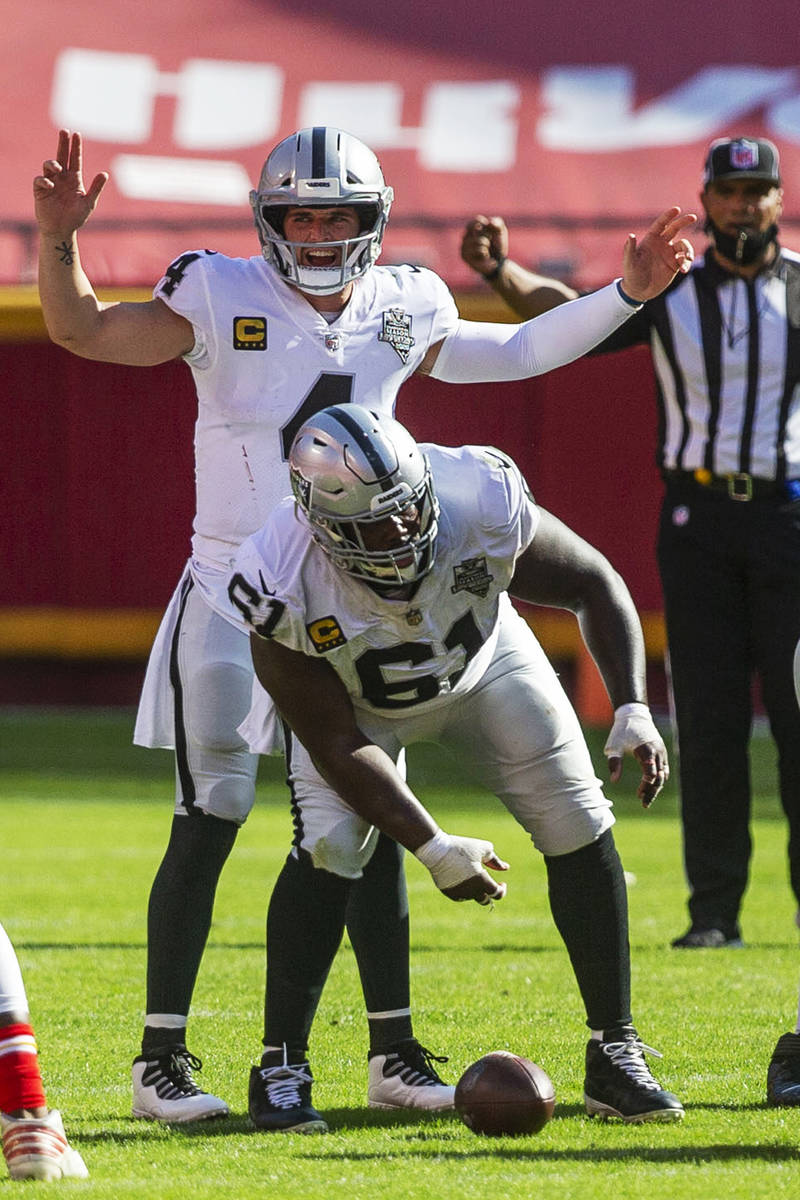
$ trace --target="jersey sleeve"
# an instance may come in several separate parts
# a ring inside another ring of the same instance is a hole
[[[459,319],[459,313],[454,299],[448,287],[438,275],[427,269],[420,268],[430,286],[434,302],[434,316],[432,325],[430,343],[434,344],[447,337],[456,329]]]
[[[153,297],[159,299],[175,312],[190,321],[194,329],[195,343],[191,351],[182,357],[193,367],[201,370],[210,365],[216,352],[215,329],[209,279],[213,266],[214,253],[206,250],[184,252],[170,264],[153,290]]]
[[[239,548],[234,559],[228,585],[228,595],[231,602],[241,615],[249,631],[263,638],[273,638],[289,648],[308,653],[308,639],[301,602],[295,593],[291,567],[293,541],[282,538],[276,526],[283,523],[270,519],[258,532],[245,540]]]
[[[487,546],[494,557],[514,562],[532,541],[539,521],[539,511],[525,479],[517,465],[509,456],[493,447],[484,447],[477,451],[485,468],[483,474],[484,483],[480,491],[480,518]]]
[[[494,559],[507,565],[510,579],[517,558],[532,541],[539,521],[539,510],[524,478],[516,463],[505,453],[491,446],[469,446],[450,448],[426,446],[430,453],[436,490],[445,510],[458,511],[463,521],[479,530],[482,550]]]

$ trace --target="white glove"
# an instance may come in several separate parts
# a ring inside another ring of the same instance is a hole
[[[633,753],[640,745],[649,744],[666,756],[666,750],[663,741],[654,724],[648,707],[645,703],[633,702],[622,705],[615,710],[613,724],[604,748],[604,753],[607,758],[621,759],[625,752]]]
[[[415,856],[428,868],[437,887],[441,890],[451,888],[469,878],[482,872],[484,863],[498,860],[492,843],[484,840],[450,835],[439,829],[434,836],[414,851]]]

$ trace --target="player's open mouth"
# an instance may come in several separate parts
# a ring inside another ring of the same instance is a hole
[[[307,250],[303,251],[303,259],[304,265],[311,267],[320,267],[327,268],[340,265],[340,250],[337,248],[329,250]]]

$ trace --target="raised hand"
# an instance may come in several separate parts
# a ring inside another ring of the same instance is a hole
[[[635,300],[642,301],[655,297],[667,287],[677,273],[686,273],[690,268],[695,255],[691,242],[679,235],[698,220],[695,213],[683,213],[679,206],[673,206],[662,213],[652,224],[640,243],[633,233],[628,236],[623,251],[623,264],[622,287],[626,294]]]
[[[509,239],[508,230],[502,218],[498,217],[488,218],[480,213],[467,223],[462,239],[461,256],[466,263],[482,276],[496,268],[499,262],[508,257]]]
[[[99,172],[94,178],[88,190],[84,189],[82,174],[82,149],[81,134],[59,130],[57,157],[43,162],[43,172],[33,180],[35,214],[41,232],[50,236],[68,238],[83,225],[93,211],[109,177],[107,172]]]

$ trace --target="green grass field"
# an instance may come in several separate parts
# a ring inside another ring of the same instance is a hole
[[[288,847],[291,826],[278,763],[266,763],[257,806],[224,871],[190,1025],[190,1048],[206,1062],[200,1081],[231,1104],[232,1118],[207,1126],[167,1128],[130,1119],[129,1079],[143,1015],[146,901],[171,819],[171,756],[130,747],[131,713],[0,711],[0,803],[2,814],[2,918],[22,960],[51,1105],[62,1108],[70,1137],[83,1153],[91,1179],[39,1187],[108,1198],[316,1198],[440,1200],[467,1196],[711,1200],[800,1196],[800,1111],[769,1109],[765,1102],[765,1072],[774,1043],[795,1022],[798,939],[785,869],[784,826],[774,794],[775,766],[764,738],[754,744],[755,857],[743,919],[745,950],[676,953],[668,942],[686,926],[675,787],[644,814],[633,796],[631,763],[624,784],[612,789],[617,810],[616,838],[629,873],[635,1016],[643,1039],[665,1053],[653,1070],[687,1105],[681,1125],[630,1127],[589,1121],[581,1106],[585,1027],[578,993],[547,907],[542,863],[498,802],[477,792],[434,752],[416,752],[409,769],[421,796],[448,830],[491,838],[510,864],[508,898],[492,911],[444,900],[415,859],[407,864],[412,910],[412,972],[416,1033],[426,1045],[451,1057],[444,1071],[453,1082],[469,1063],[490,1049],[508,1048],[537,1060],[554,1079],[558,1099],[554,1118],[537,1137],[481,1140],[455,1119],[395,1114],[366,1109],[366,1030],[353,956],[345,943],[332,972],[313,1034],[314,1099],[332,1127],[326,1138],[254,1134],[246,1118],[247,1074],[258,1055],[263,995],[263,929],[268,893]],[[600,736],[591,739],[599,773],[603,767]]]

